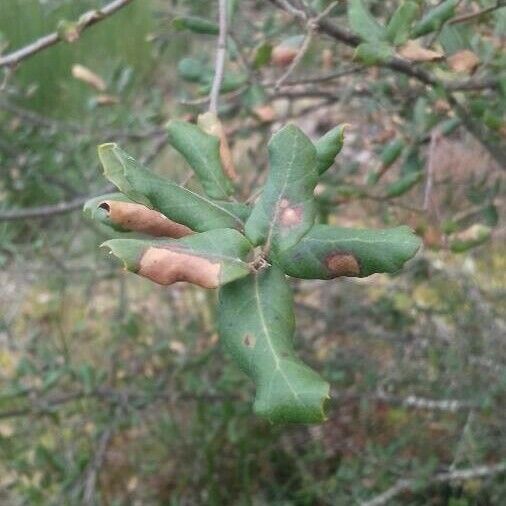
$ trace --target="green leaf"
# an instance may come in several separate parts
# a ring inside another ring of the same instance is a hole
[[[263,271],[252,274],[223,288],[220,292],[219,313],[219,331],[222,344],[244,372],[252,378],[257,388],[254,406],[255,413],[268,419],[272,422],[287,422],[310,423],[324,421],[324,403],[329,397],[329,384],[307,366],[295,355],[293,347],[293,337],[295,325],[293,309],[293,297],[284,275],[277,267],[273,266]]]
[[[116,144],[110,143],[99,146],[99,156],[103,166],[105,176],[124,194],[135,202],[143,204],[151,209],[156,209],[167,217],[176,222],[187,226],[194,231],[201,232],[218,228],[230,228],[243,229],[244,222],[233,213],[216,202],[157,176],[140,165],[137,161],[122,150]]]
[[[207,71],[199,60],[192,58],[184,58],[178,62],[178,72],[181,77],[185,80],[191,82],[201,82],[203,76]]]
[[[418,172],[412,172],[400,177],[400,178],[387,186],[386,191],[386,198],[393,198],[398,197],[406,193],[418,183],[422,179],[424,174],[422,170]]]
[[[395,45],[400,45],[405,43],[409,38],[411,25],[419,13],[419,6],[414,2],[409,0],[402,3],[393,14],[387,25],[386,32],[388,40]]]
[[[228,93],[239,89],[247,84],[248,80],[248,76],[242,73],[226,72],[223,77],[220,87],[220,93]],[[208,94],[211,90],[214,76],[213,72],[208,74],[204,75],[201,81],[203,84],[199,89],[200,94]]]
[[[351,29],[362,37],[365,41],[372,42],[377,42],[386,39],[386,30],[371,14],[364,4],[363,0],[348,0],[348,18]]]
[[[258,69],[265,65],[267,65],[270,61],[273,48],[271,44],[267,42],[263,42],[255,49],[253,63],[253,68]]]
[[[394,54],[394,49],[387,43],[382,42],[374,43],[367,43],[369,42],[358,45],[354,54],[354,59],[357,59],[366,65],[373,65],[386,62],[392,58]]]
[[[170,143],[185,159],[193,169],[197,175],[206,194],[215,199],[226,199],[233,191],[233,187],[230,181],[225,174],[221,163],[220,150],[220,140],[216,136],[205,133],[199,126],[180,120],[172,120],[167,125],[168,138]]]
[[[236,280],[249,274],[250,268],[245,260],[251,251],[251,246],[244,236],[235,230],[231,229],[217,229],[210,231],[193,235],[176,240],[153,240],[113,239],[106,242],[102,245],[108,247],[114,255],[122,260],[126,269],[162,285],[169,285],[175,282],[184,281],[190,282],[205,288],[216,288],[232,281]]]
[[[453,16],[459,0],[445,0],[439,5],[428,12],[414,27],[412,35],[415,38],[419,37],[439,29],[442,25],[442,24]]]
[[[215,35],[219,34],[219,27],[216,23],[201,17],[193,16],[181,16],[173,19],[172,25],[176,30],[180,31],[185,30],[189,30],[195,33]]]
[[[286,274],[294,277],[306,279],[330,279],[341,276],[365,277],[375,273],[392,273],[398,271],[406,261],[413,257],[420,246],[421,242],[409,227],[405,226],[382,230],[354,229],[335,227],[324,225],[315,225],[302,239],[297,245],[279,255],[277,260]]]
[[[247,237],[255,245],[266,243],[266,249],[270,250],[271,245],[276,249],[285,249],[294,245],[307,231],[313,225],[316,214],[316,206],[313,196],[314,189],[318,179],[316,164],[316,150],[312,143],[300,129],[293,125],[287,125],[277,132],[271,139],[268,146],[269,152],[270,171],[262,194],[254,207],[245,227]]]
[[[319,139],[315,143],[317,162],[317,169],[320,176],[331,167],[337,154],[340,152],[343,146],[345,129],[347,125],[339,125],[330,130]]]

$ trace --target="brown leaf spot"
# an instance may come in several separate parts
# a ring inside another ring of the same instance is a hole
[[[167,248],[155,247],[149,247],[143,255],[140,261],[138,274],[147,278],[161,285],[169,285],[176,282],[185,281],[206,288],[215,288],[219,286],[220,273],[221,267],[219,263],[212,262],[204,258],[179,251],[174,251]]]
[[[158,237],[180,238],[193,233],[191,229],[183,225],[173,221],[157,211],[150,209],[144,205],[120,201],[108,200],[103,202],[98,206],[107,212],[111,221],[125,229],[143,233]]]
[[[271,61],[274,65],[282,67],[288,66],[294,59],[298,53],[298,49],[293,47],[289,47],[281,44],[273,48],[271,55]]]
[[[356,276],[360,274],[360,267],[355,257],[348,253],[343,253],[339,252],[337,253],[333,253],[326,258],[325,263],[328,269],[332,275],[332,277],[347,276]]]
[[[250,348],[254,348],[256,343],[256,338],[254,335],[246,334],[244,337],[243,342],[246,347]]]
[[[280,203],[280,222],[282,226],[289,227],[297,225],[301,223],[302,219],[303,210],[302,206],[297,206],[291,207],[290,202],[286,199],[282,199]]]

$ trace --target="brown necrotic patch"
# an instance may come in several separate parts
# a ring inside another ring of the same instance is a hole
[[[110,220],[115,224],[124,229],[139,232],[158,237],[180,238],[193,233],[191,229],[183,225],[169,219],[162,214],[143,205],[139,204],[120,201],[109,200],[101,203],[99,207],[107,212]]]
[[[358,261],[351,253],[334,252],[326,257],[325,264],[332,277],[347,276],[358,276],[360,273],[360,267]]]
[[[280,212],[279,216],[280,216],[279,220],[282,226],[289,227],[297,225],[301,223],[303,215],[303,210],[302,206],[291,206],[289,201],[286,199],[282,199],[279,204]]]
[[[256,342],[256,338],[255,336],[250,334],[246,334],[244,337],[243,342],[244,346],[248,347],[249,348],[254,348]]]
[[[169,285],[176,282],[183,281],[195,284],[204,288],[215,288],[219,286],[220,273],[221,267],[219,263],[213,262],[207,259],[179,251],[173,251],[167,248],[149,247],[143,255],[142,255],[137,273],[161,285]]]

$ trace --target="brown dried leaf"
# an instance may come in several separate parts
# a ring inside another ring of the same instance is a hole
[[[270,123],[276,120],[276,110],[270,105],[266,104],[264,105],[258,106],[253,109],[253,112],[258,119],[263,123]]]
[[[443,57],[443,53],[422,47],[418,41],[410,40],[403,46],[399,50],[399,55],[406,59],[410,61],[417,62],[431,61],[439,59]]]
[[[456,72],[469,73],[473,73],[480,62],[479,59],[473,51],[465,49],[467,50],[462,50],[450,56],[447,60],[448,64],[452,70]]]
[[[186,226],[173,221],[157,211],[150,209],[144,205],[113,200],[105,200],[99,204],[99,207],[105,210],[108,214],[109,219],[115,224],[126,230],[130,230],[158,237],[167,237],[177,239],[192,234],[192,230]]]
[[[97,74],[88,68],[80,64],[76,64],[72,66],[71,72],[74,78],[86,83],[94,88],[98,91],[102,92],[105,91],[107,86],[104,80]]]

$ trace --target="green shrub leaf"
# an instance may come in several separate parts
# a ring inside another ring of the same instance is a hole
[[[330,130],[319,139],[315,143],[317,162],[317,169],[319,174],[321,175],[331,167],[337,154],[341,151],[344,141],[344,132],[347,125],[339,125]]]
[[[366,65],[374,65],[388,61],[394,54],[394,50],[389,44],[384,42],[372,43],[367,42],[359,45],[355,51],[354,58],[360,61]]]
[[[363,0],[348,0],[348,18],[351,29],[359,35],[366,41],[371,42],[375,42],[386,39],[386,30],[371,14],[364,4]]]
[[[412,36],[416,38],[439,29],[442,25],[442,24],[453,16],[459,0],[445,0],[438,6],[428,11],[426,15],[415,25]]]
[[[390,19],[387,25],[386,32],[388,40],[395,45],[403,45],[409,38],[411,26],[419,12],[419,6],[414,2],[409,0],[404,2],[399,6]]]
[[[286,274],[294,277],[306,279],[330,279],[341,276],[365,277],[375,273],[392,273],[398,271],[404,263],[414,256],[422,243],[409,227],[405,226],[382,230],[354,229],[335,227],[324,225],[315,225],[297,245],[279,255],[278,261]]]
[[[202,232],[218,228],[231,228],[242,229],[244,225],[243,221],[230,210],[225,208],[219,203],[166,180],[154,174],[140,165],[137,161],[122,150],[115,144],[110,143],[99,146],[99,156],[104,169],[105,176],[124,194],[135,202],[142,204],[151,209],[155,209],[173,221],[184,225],[197,232]]]
[[[173,19],[172,25],[176,30],[180,31],[185,30],[189,30],[195,33],[204,34],[215,35],[219,34],[219,26],[215,22],[196,16],[181,16]]]
[[[181,281],[189,282],[205,288],[216,288],[232,281],[236,280],[249,274],[250,268],[245,260],[251,251],[251,246],[242,234],[232,229],[219,229],[174,240],[155,240],[113,239],[105,242],[103,246],[108,247],[114,255],[122,260],[126,269],[162,285],[168,285]]]
[[[307,423],[320,422],[325,419],[323,404],[329,397],[329,385],[315,372],[298,359],[294,352],[292,340],[295,326],[292,293],[282,272],[274,266],[259,273],[254,273],[223,288],[220,292],[219,315],[219,332],[223,346],[232,356],[242,370],[252,378],[257,388],[253,411],[259,415],[267,418],[273,422],[292,422]]]
[[[233,187],[230,181],[225,174],[222,166],[220,154],[220,140],[216,136],[205,133],[200,127],[188,122],[177,120],[171,120],[167,126],[168,137],[170,143],[186,160],[195,172],[206,194],[215,199],[226,199],[233,191]]]
[[[276,133],[272,138],[269,144],[269,155],[270,169],[266,184],[262,194],[254,207],[245,227],[246,235],[255,246],[265,242],[269,251],[271,245],[278,249],[285,249],[294,245],[306,232],[313,225],[316,213],[316,207],[313,194],[318,178],[316,158],[316,150],[312,143],[300,129],[293,125],[287,125]]]

